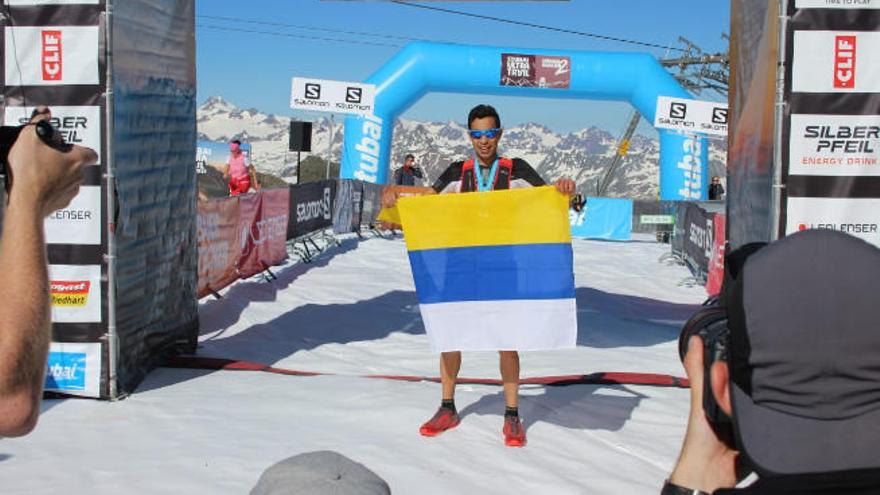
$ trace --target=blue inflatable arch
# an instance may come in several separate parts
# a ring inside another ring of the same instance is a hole
[[[650,54],[642,53],[626,53],[571,51],[540,51],[513,48],[416,42],[406,46],[365,82],[377,85],[374,115],[366,117],[352,116],[346,118],[341,171],[341,177],[379,183],[387,182],[394,120],[425,94],[433,91],[497,95],[512,95],[551,98],[614,100],[629,101],[649,122],[653,122],[658,96],[691,97]],[[684,200],[705,199],[707,191],[707,144],[705,138],[658,129],[660,137],[660,198],[666,200]],[[569,57],[571,68],[570,89],[507,86],[500,84],[502,54],[518,54]],[[470,109],[460,109],[463,116]]]

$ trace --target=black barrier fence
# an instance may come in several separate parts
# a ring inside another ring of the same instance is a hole
[[[684,262],[696,280],[702,284],[706,283],[714,242],[714,217],[716,213],[724,213],[725,206],[723,201],[713,201],[709,202],[680,202],[676,204],[675,224],[671,241],[672,253]]]
[[[333,218],[338,186],[336,180],[324,180],[290,186],[290,212],[287,229],[287,240],[293,240],[333,226]]]

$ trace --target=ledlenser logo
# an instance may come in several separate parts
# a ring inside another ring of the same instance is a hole
[[[83,307],[87,305],[90,285],[90,281],[51,281],[50,288],[50,293],[53,306],[70,307]]]
[[[855,86],[856,58],[856,36],[849,36],[839,35],[835,37],[834,54],[834,87],[837,89],[853,89]]]
[[[62,80],[62,34],[60,30],[44,30],[41,34],[41,40],[42,50],[41,54],[42,78],[45,81],[58,81]]]

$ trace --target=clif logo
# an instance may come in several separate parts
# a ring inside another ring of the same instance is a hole
[[[856,55],[856,36],[849,35],[849,36],[839,35],[835,37],[834,52],[834,87],[837,89],[853,89],[855,85]]]
[[[41,42],[42,50],[41,54],[42,78],[45,81],[60,81],[62,77],[62,32],[58,30],[44,30],[41,34]]]

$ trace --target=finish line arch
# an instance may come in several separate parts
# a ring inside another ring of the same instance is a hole
[[[650,122],[654,122],[658,96],[692,98],[650,54],[577,51],[540,51],[502,47],[416,42],[407,45],[365,82],[376,85],[375,110],[371,117],[352,116],[346,117],[340,177],[384,184],[388,177],[393,127],[396,118],[428,92],[444,92],[553,98],[611,100],[627,101]],[[705,199],[707,192],[707,141],[702,135],[690,136],[658,128],[660,139],[660,198],[664,200],[690,200]],[[501,85],[502,54],[570,58],[570,87],[566,89]],[[504,116],[504,108],[498,110]],[[464,115],[468,109],[460,109]]]

